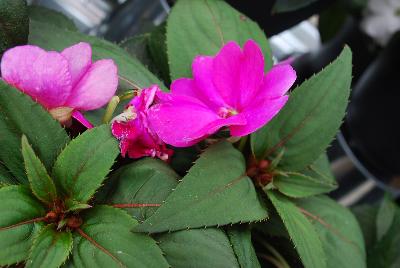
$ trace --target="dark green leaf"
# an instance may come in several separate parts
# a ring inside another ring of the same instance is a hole
[[[83,219],[84,223],[81,227],[82,232],[89,237],[92,241],[90,241],[75,231],[74,238],[74,243],[71,261],[74,267],[85,267],[89,268],[96,267],[102,268],[123,267],[169,267],[160,250],[153,239],[144,234],[131,233],[131,229],[137,225],[137,222],[124,211],[106,206],[98,206],[83,213]]]
[[[397,205],[396,205],[390,197],[386,194],[381,202],[381,203],[378,210],[376,218],[376,229],[377,241],[378,241],[386,234],[393,222],[395,214],[398,209]]]
[[[150,34],[147,45],[149,53],[151,56],[152,60],[157,67],[160,76],[166,83],[170,83],[169,69],[167,52],[166,35],[166,23],[163,23],[153,30]]]
[[[352,208],[352,211],[358,221],[362,231],[365,243],[367,249],[371,248],[377,241],[376,238],[377,237],[376,233],[376,218],[378,210],[378,207],[374,205],[363,204],[356,207]]]
[[[283,157],[278,166],[284,170],[299,171],[315,161],[329,144],[338,130],[345,112],[350,91],[351,75],[351,50],[346,46],[343,51],[335,61],[323,70],[310,79],[301,84],[291,95],[288,102],[276,117],[269,123],[261,129],[253,134],[251,138],[251,144],[253,152],[258,159],[269,157],[283,149],[284,151]]]
[[[39,225],[32,223],[23,224],[21,223],[38,218],[43,217],[45,212],[39,201],[35,199],[28,188],[24,186],[8,186],[0,188],[0,250],[0,266],[7,265],[23,261],[28,257],[29,250],[32,244],[33,235],[39,230]],[[10,226],[21,224],[14,227]],[[3,228],[10,227],[6,229]]]
[[[229,228],[227,232],[234,251],[239,263],[241,268],[259,268],[261,267],[259,263],[252,243],[251,236],[251,232],[248,226],[235,226],[230,228]]]
[[[22,134],[26,135],[38,156],[48,170],[52,167],[57,155],[69,140],[69,138],[64,130],[57,121],[54,120],[40,105],[36,103],[28,96],[11,87],[0,81],[0,160],[11,172],[17,180],[24,183],[28,182],[25,172],[24,164],[20,148]]]
[[[348,16],[348,11],[346,8],[346,1],[335,1],[330,7],[324,10],[319,16],[319,20],[318,27],[320,34],[322,43],[324,43],[330,40],[336,36],[343,27],[346,20]]]
[[[229,240],[224,232],[218,229],[211,228],[209,229],[197,229],[180,231],[161,235],[159,239],[159,245],[170,265],[175,268],[185,268],[189,267],[194,268],[213,267],[230,268],[239,267],[239,266]]]
[[[205,226],[223,225],[240,222],[248,222],[259,221],[267,218],[267,211],[262,202],[259,198],[252,182],[245,174],[245,162],[241,153],[230,144],[223,141],[212,146],[205,151],[190,170],[183,180],[169,196],[163,205],[149,218],[142,224],[138,226],[137,230],[151,233],[169,231],[180,230],[187,228],[195,228]]]
[[[22,135],[22,153],[24,160],[26,172],[29,180],[32,191],[36,197],[45,203],[50,204],[56,199],[57,195],[56,188],[52,180],[48,174],[45,167],[40,160],[36,155],[29,143],[25,135]]]
[[[311,223],[296,206],[291,200],[276,192],[269,189],[266,193],[276,209],[284,224],[295,246],[304,266],[307,268],[312,268],[316,267],[321,268],[327,267],[326,256],[322,248],[322,244],[315,227]]]
[[[0,185],[3,184],[3,185],[6,184],[6,185],[11,184],[15,184],[16,182],[12,175],[11,174],[7,169],[7,168],[0,163]]]
[[[129,38],[120,43],[120,46],[124,49],[132,56],[139,60],[142,64],[148,67],[150,66],[153,67],[152,65],[152,61],[149,54],[147,47],[148,42],[149,38],[149,34],[147,32],[146,34],[138,35]]]
[[[305,215],[311,220],[320,238],[327,260],[327,267],[331,268],[335,268],[339,267],[343,268],[366,267],[366,256],[364,242],[361,230],[356,219],[349,210],[326,196],[320,196],[304,199],[299,199],[296,204],[303,210]]]
[[[276,0],[275,4],[273,8],[273,12],[277,12],[277,13],[294,11],[298,9],[303,8],[318,0]]]
[[[32,5],[28,7],[29,17],[32,20],[43,23],[48,24],[64,29],[72,31],[76,31],[78,30],[75,25],[74,22],[63,14],[54,10],[46,8],[42,6],[40,6]]]
[[[174,6],[168,18],[167,27],[167,49],[170,67],[171,79],[173,80],[182,77],[191,77],[191,64],[196,55],[215,55],[227,41],[233,40],[242,45],[249,39],[252,39],[258,43],[263,50],[265,58],[266,71],[272,66],[272,61],[271,52],[266,38],[263,31],[258,26],[258,25],[245,16],[234,9],[222,0],[195,0],[191,1],[179,0]]]
[[[100,126],[86,131],[81,135],[70,142],[66,148],[61,152],[57,159],[53,169],[53,178],[60,187],[65,195],[81,203],[87,202],[101,185],[106,176],[109,172],[112,165],[119,152],[118,141],[112,136],[109,124]]]
[[[48,225],[39,232],[38,236],[34,240],[30,253],[30,254],[25,267],[32,268],[49,267],[49,268],[61,266],[66,260],[72,248],[72,242],[73,244],[72,236],[70,232],[59,232],[54,230],[55,226],[51,225]]]
[[[26,1],[22,0],[0,0],[0,57],[5,50],[14,46],[18,45],[22,45],[26,43],[28,38],[29,28],[29,22],[27,10],[27,6]]]
[[[162,161],[149,158],[146,158],[125,166],[112,175],[110,180],[117,181],[113,187],[112,193],[109,194],[110,197],[107,202],[109,204],[162,204],[178,183],[179,176]],[[144,207],[140,208],[127,208],[126,211],[136,219],[141,222],[148,218],[154,213],[157,207]]]

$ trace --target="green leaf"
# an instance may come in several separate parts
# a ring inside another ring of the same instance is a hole
[[[207,229],[198,229],[186,230],[164,234],[159,237],[159,245],[170,265],[175,268],[184,268],[189,267],[193,268],[212,267],[225,267],[227,268],[240,267],[237,261],[229,240],[225,233],[221,230],[214,228]]]
[[[73,199],[68,199],[66,200],[65,201],[65,206],[67,209],[67,211],[74,211],[74,212],[86,209],[93,207],[92,206],[85,203],[81,203]]]
[[[46,7],[34,5],[32,5],[28,7],[29,18],[32,20],[43,23],[48,24],[67,30],[74,31],[78,31],[73,21],[67,17],[63,14],[54,10],[46,8]]]
[[[123,79],[132,82],[128,85],[131,89],[134,86],[140,88],[145,88],[153,84],[157,84],[165,89],[161,81],[144,67],[138,60],[132,57],[123,49],[116,45],[102,39],[53,26],[49,24],[31,20],[30,27],[29,43],[36,45],[48,50],[55,50],[60,51],[67,47],[80,42],[86,42],[91,44],[93,60],[97,60],[107,58],[113,59],[118,66],[118,75]]]
[[[352,208],[352,211],[357,220],[362,231],[365,243],[367,249],[371,248],[377,241],[376,228],[376,218],[378,210],[378,207],[375,205],[363,204]]]
[[[300,173],[294,172],[282,172],[273,178],[273,185],[282,193],[290,197],[299,198],[311,196],[329,192],[337,188],[337,184],[329,180],[322,178],[314,178]]]
[[[377,241],[378,241],[386,234],[393,222],[395,214],[398,209],[397,205],[393,202],[391,198],[386,194],[381,202],[381,203],[378,210],[376,218],[376,229]]]
[[[100,126],[86,131],[81,135],[70,142],[66,148],[61,152],[56,161],[52,172],[53,178],[60,187],[65,195],[81,203],[87,202],[101,185],[106,176],[109,172],[112,165],[119,152],[118,141],[112,136],[109,124]]]
[[[326,258],[325,253],[322,248],[322,244],[314,226],[303,214],[290,199],[274,191],[271,190],[266,192],[269,198],[273,204],[282,220],[295,246],[303,264],[307,268],[312,268],[316,267],[321,268],[327,267]]]
[[[303,8],[318,0],[276,0],[275,4],[273,8],[273,12],[279,13],[286,12],[295,11],[295,10]]]
[[[368,267],[375,268],[385,267],[386,268],[395,268],[400,267],[400,257],[399,253],[400,241],[400,210],[397,209],[392,223],[390,227],[377,244],[369,251],[368,258]]]
[[[54,267],[58,267],[62,265],[66,260],[72,248],[72,242],[73,244],[72,236],[70,232],[59,232],[54,230],[55,226],[51,225],[44,227],[35,239],[33,243],[29,257],[26,264],[26,268]]]
[[[166,23],[163,23],[154,29],[150,34],[147,45],[149,54],[150,54],[152,60],[157,67],[159,75],[165,82],[169,84],[171,80],[169,74],[170,74],[169,69],[167,52],[166,35]]]
[[[325,196],[318,196],[305,199],[299,199],[296,204],[303,210],[305,215],[311,220],[320,238],[327,260],[327,267],[331,268],[335,268],[339,267],[343,268],[366,267],[366,256],[364,242],[361,230],[355,217],[348,209],[340,205],[333,200]]]
[[[294,90],[287,103],[277,116],[266,125],[251,136],[251,144],[254,155],[259,159],[272,156],[281,150],[285,150],[279,165],[282,170],[299,171],[315,161],[329,144],[338,130],[345,112],[350,91],[351,75],[351,50],[346,46],[338,58],[330,65]]]
[[[230,228],[229,228],[227,232],[234,251],[239,263],[241,268],[261,268],[260,263],[259,263],[252,243],[251,236],[251,232],[248,226],[235,226]]]
[[[3,166],[0,162],[0,184],[7,184],[5,185],[11,184],[15,184],[16,182],[12,175],[10,173],[5,166]]]
[[[25,171],[21,150],[21,137],[24,133],[31,143],[35,151],[47,169],[50,170],[57,156],[61,150],[70,139],[59,123],[52,118],[49,113],[44,110],[43,107],[36,103],[28,96],[20,92],[14,88],[0,81],[0,161],[7,167],[17,180],[23,183],[28,183]]]
[[[262,202],[259,198],[252,182],[245,174],[245,162],[241,153],[232,147],[232,145],[226,142],[220,142],[207,149],[200,157],[184,178],[178,185],[172,194],[170,194],[164,204],[149,218],[142,224],[137,227],[136,230],[153,233],[158,232],[170,231],[207,226],[223,225],[240,222],[251,222],[266,219],[268,215],[267,211]]]
[[[22,154],[24,159],[25,167],[32,191],[36,197],[45,203],[50,204],[57,198],[56,188],[52,180],[48,174],[46,169],[40,160],[36,155],[29,143],[25,135],[22,135]]]
[[[112,190],[106,203],[109,204],[162,204],[178,183],[179,177],[168,165],[161,161],[149,158],[145,158],[123,167],[113,174],[110,180],[118,182],[111,185]],[[125,210],[137,220],[141,222],[148,218],[156,211],[158,207],[144,207],[140,208],[126,208]]]
[[[173,80],[182,77],[191,77],[191,67],[193,59],[198,55],[215,55],[227,41],[233,40],[242,45],[249,39],[252,39],[258,43],[263,50],[265,58],[266,70],[272,67],[272,60],[271,51],[268,43],[263,31],[258,26],[258,25],[245,16],[234,9],[222,0],[195,0],[191,1],[179,0],[174,6],[168,18],[167,25],[167,49],[170,67],[171,79]]]
[[[0,0],[0,57],[5,50],[12,47],[25,44],[27,42],[29,30],[29,21],[27,11],[27,6],[26,1],[22,0]]]
[[[106,206],[98,206],[83,213],[83,220],[84,224],[81,227],[82,232],[89,237],[91,241],[84,237],[78,232],[74,232],[74,243],[71,261],[74,267],[86,267],[90,268],[95,267],[103,268],[122,267],[169,267],[160,250],[153,239],[144,234],[131,233],[131,231],[138,223],[123,210],[113,208]]]
[[[122,48],[126,50],[129,54],[139,60],[141,63],[149,68],[149,66],[153,67],[152,63],[147,47],[148,40],[149,38],[149,34],[147,33],[145,34],[138,35],[131,37],[130,37],[125,40],[119,44]]]
[[[322,11],[319,15],[319,20],[318,27],[322,42],[325,43],[334,38],[339,32],[343,27],[349,14],[349,10],[345,9],[347,4],[352,1],[334,1],[329,7]]]
[[[35,199],[28,188],[24,186],[8,186],[0,188],[0,241],[0,266],[4,266],[23,261],[28,257],[29,249],[32,244],[32,238],[39,228],[38,224],[31,223],[21,224],[24,222],[39,218],[44,216],[45,212],[39,201]],[[18,225],[14,227],[10,226]],[[5,227],[11,227],[6,229]]]

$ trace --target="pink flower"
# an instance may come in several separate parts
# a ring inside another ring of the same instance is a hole
[[[169,160],[173,153],[173,150],[167,148],[165,143],[149,128],[147,116],[149,108],[153,103],[156,93],[161,90],[155,85],[147,89],[142,90],[139,95],[133,98],[129,103],[123,113],[114,118],[111,127],[112,133],[120,142],[120,147],[122,156],[125,157],[127,153],[130,158],[138,158],[146,156],[157,157],[165,161]]]
[[[242,50],[238,44],[232,41],[227,43],[216,56],[198,56],[194,59],[192,67],[193,73],[193,79],[181,78],[174,81],[171,86],[171,93],[157,93],[158,103],[151,108],[148,113],[150,124],[160,138],[166,143],[178,147],[190,146],[212,134],[222,127],[228,126],[232,136],[245,136],[259,129],[273,118],[285,104],[289,97],[285,94],[292,85],[296,79],[296,73],[289,64],[280,64],[275,66],[268,72],[264,74],[264,60],[262,52],[258,45],[253,40],[248,40]]]
[[[46,108],[56,119],[65,124],[71,119],[71,115],[74,113],[79,117],[78,111],[84,111],[98,109],[107,103],[114,94],[117,88],[118,83],[117,68],[113,61],[109,59],[105,59],[94,62],[91,61],[92,53],[90,45],[86,43],[79,43],[63,50],[61,53],[53,51],[48,52],[36,46],[28,45],[15,47],[5,52],[1,62],[1,72],[3,80],[27,94]]]

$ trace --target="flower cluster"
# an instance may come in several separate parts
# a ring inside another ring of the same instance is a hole
[[[250,40],[244,44],[243,49],[233,41],[226,43],[216,56],[197,56],[192,63],[193,78],[181,78],[173,81],[170,93],[163,92],[155,85],[140,91],[129,103],[123,113],[114,118],[111,125],[112,133],[120,142],[121,155],[136,159],[145,156],[157,157],[168,161],[174,152],[166,146],[187,147],[195,144],[213,134],[223,127],[229,128],[231,135],[237,137],[245,136],[259,129],[273,118],[287,102],[289,95],[285,95],[296,79],[296,73],[290,65],[285,63],[276,65],[265,74],[263,52],[254,41]],[[89,127],[89,123],[77,112],[97,109],[106,104],[116,92],[118,82],[117,69],[112,60],[101,60],[91,63],[91,46],[82,42],[60,52],[47,52],[35,46],[20,46],[9,50],[4,54],[1,64],[2,79],[29,95],[46,108],[57,119],[65,125],[72,115]]]

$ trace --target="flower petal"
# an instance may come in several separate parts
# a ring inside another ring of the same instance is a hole
[[[91,122],[87,119],[86,119],[82,113],[76,110],[75,109],[72,113],[72,117],[75,119],[85,127],[88,129],[94,128]]]
[[[4,53],[1,63],[1,68],[2,78],[8,83],[29,95],[48,109],[63,106],[71,91],[71,78],[68,67],[68,62],[60,53],[54,52],[47,52],[36,46],[27,45],[12,48]]]
[[[257,99],[270,99],[280,97],[284,95],[290,88],[296,80],[296,73],[291,65],[285,64],[278,64],[273,67],[264,77],[263,83],[257,95]]]
[[[67,59],[69,66],[69,71],[71,75],[72,87],[75,87],[76,85],[90,67],[91,63],[92,52],[91,47],[88,43],[81,42],[65,49],[60,53]]]
[[[254,132],[265,125],[267,123],[278,113],[288,100],[288,96],[286,95],[278,98],[257,103],[253,106],[241,112],[241,115],[246,118],[247,124],[243,125],[234,125],[230,126],[230,131],[232,136],[244,136]]]
[[[112,97],[115,93],[118,83],[117,68],[113,61],[108,59],[105,59],[94,62],[76,86],[67,101],[65,105],[81,110],[91,110],[99,108],[106,104]]]

